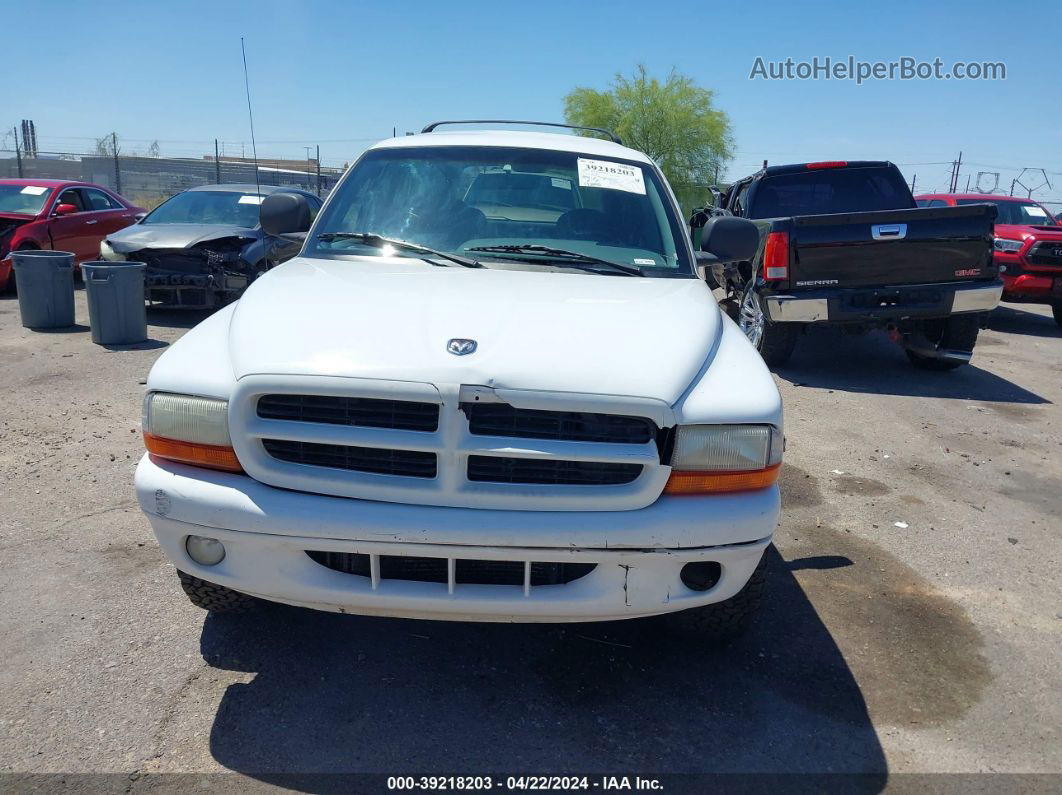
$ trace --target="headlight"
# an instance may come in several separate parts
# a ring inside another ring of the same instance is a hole
[[[1020,240],[1007,239],[1003,238],[994,238],[994,249],[997,251],[1007,253],[1016,253],[1024,246],[1024,241]]]
[[[100,251],[99,256],[101,260],[110,261],[125,261],[125,256],[115,252],[111,245],[104,239],[100,243]]]
[[[768,487],[777,480],[783,452],[783,436],[777,429],[769,425],[689,425],[677,427],[671,462],[672,474],[665,489],[666,494],[699,494],[744,491]]]
[[[154,455],[183,463],[231,471],[243,471],[231,445],[227,424],[227,402],[217,399],[158,392],[151,392],[144,398],[143,427],[146,448]]]

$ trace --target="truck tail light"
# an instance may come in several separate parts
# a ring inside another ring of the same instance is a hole
[[[848,165],[847,161],[820,161],[806,164],[806,169],[811,170],[825,169],[846,167]]]
[[[764,263],[764,271],[765,279],[771,281],[788,279],[789,257],[789,237],[787,232],[769,232],[765,246]]]

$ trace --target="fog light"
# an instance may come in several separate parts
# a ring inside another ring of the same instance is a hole
[[[685,585],[694,591],[708,591],[718,583],[721,573],[720,563],[712,561],[689,563],[683,566],[680,572],[680,578]]]
[[[194,535],[189,535],[186,540],[186,550],[190,558],[200,565],[211,566],[219,563],[225,558],[225,549],[222,543],[215,539]]]

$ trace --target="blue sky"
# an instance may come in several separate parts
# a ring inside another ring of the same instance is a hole
[[[536,1],[336,2],[114,2],[91,4],[62,1],[48,4],[8,4],[3,28],[40,33],[5,37],[5,61],[32,78],[22,90],[9,72],[0,89],[0,124],[9,127],[23,118],[35,119],[41,149],[82,150],[91,138],[116,130],[131,151],[158,139],[164,155],[202,155],[220,138],[229,153],[250,152],[238,41],[246,37],[260,155],[302,157],[306,146],[320,143],[324,162],[339,164],[397,127],[400,133],[436,119],[482,116],[561,120],[563,95],[574,86],[605,88],[616,71],[630,72],[639,61],[660,77],[674,67],[715,91],[717,103],[731,118],[738,148],[729,175],[742,176],[762,163],[824,159],[888,158],[900,164],[908,178],[917,173],[919,189],[945,189],[952,160],[963,151],[963,176],[998,171],[1006,187],[1023,167],[1044,167],[1054,187],[1036,195],[1062,200],[1062,104],[1057,102],[1062,71],[1059,49],[1007,22],[998,2],[778,3]],[[920,60],[1006,62],[1006,81],[768,82],[748,79],[755,58],[808,60],[817,55],[873,61],[911,56]]]

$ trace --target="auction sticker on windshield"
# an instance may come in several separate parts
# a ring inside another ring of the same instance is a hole
[[[625,191],[644,195],[646,191],[642,172],[639,167],[608,161],[578,158],[578,184],[582,187],[602,188]]]
[[[256,195],[242,195],[237,202],[240,204],[246,204],[261,205],[265,197]]]
[[[41,195],[45,193],[49,188],[38,186],[26,186],[20,191],[22,194],[35,195]]]

